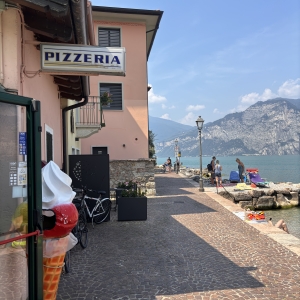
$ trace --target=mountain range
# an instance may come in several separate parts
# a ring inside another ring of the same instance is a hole
[[[260,101],[247,108],[245,111],[229,114],[222,118],[204,125],[202,132],[202,151],[203,155],[209,155],[224,156],[250,154],[263,155],[277,155],[300,154],[300,99],[294,99],[277,98],[264,101]],[[174,154],[174,142],[176,138],[179,140],[178,144],[180,148],[182,156],[199,156],[199,142],[198,131],[196,127],[185,125],[165,119],[150,117],[149,126],[155,137],[155,143],[156,155],[166,157]]]

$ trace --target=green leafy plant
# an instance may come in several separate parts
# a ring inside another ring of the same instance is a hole
[[[100,97],[100,101],[102,105],[107,105],[112,102],[113,102],[112,97],[111,99],[112,94],[108,92],[103,92],[101,96]]]
[[[117,186],[117,188],[132,189],[136,189],[136,182],[132,180],[124,182],[119,182]]]
[[[128,189],[123,190],[121,194],[122,197],[145,197],[146,193],[146,191],[142,192],[141,193],[141,188],[137,188],[139,189],[132,189],[126,190]]]

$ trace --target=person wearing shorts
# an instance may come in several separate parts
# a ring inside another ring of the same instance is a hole
[[[217,188],[220,186],[218,185],[222,185],[222,174],[221,176],[222,167],[219,162],[219,160],[216,160],[215,169],[215,173],[214,171],[215,177]]]

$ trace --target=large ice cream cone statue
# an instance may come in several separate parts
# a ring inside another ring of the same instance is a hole
[[[56,299],[59,282],[64,262],[65,253],[75,245],[76,243],[70,246],[68,242],[71,234],[70,233],[78,221],[78,213],[76,208],[72,201],[75,195],[70,185],[72,181],[68,175],[62,172],[58,166],[54,162],[50,161],[42,170],[43,179],[42,186],[42,193],[43,223],[43,235],[44,239],[43,244],[43,300]]]
[[[56,298],[59,282],[62,270],[64,264],[64,260],[65,254],[61,255],[50,258],[43,258],[43,273],[44,271],[43,278],[43,299],[46,300],[55,300]]]

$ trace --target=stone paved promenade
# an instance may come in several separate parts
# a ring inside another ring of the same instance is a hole
[[[72,273],[62,275],[57,299],[99,299],[103,300],[116,299],[156,299],[160,300],[179,299],[272,299],[300,299],[300,260],[299,256],[250,225],[241,220],[225,207],[232,205],[228,200],[216,201],[212,198],[221,197],[213,193],[199,193],[197,188],[188,180],[177,174],[156,174],[157,197],[148,198],[148,220],[136,222],[117,222],[116,212],[112,211],[112,221],[96,226],[93,230],[90,224],[88,247],[83,251],[79,245],[72,252]]]

